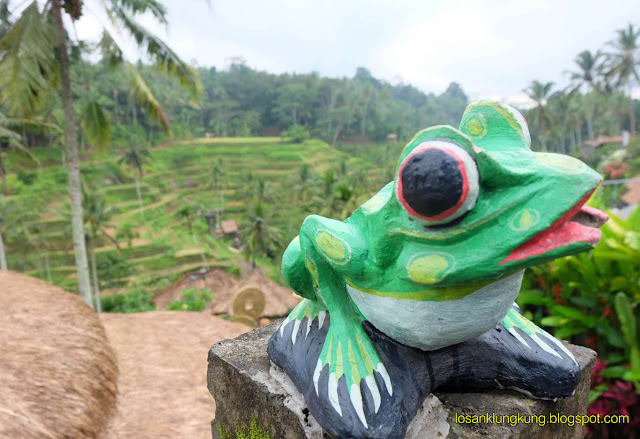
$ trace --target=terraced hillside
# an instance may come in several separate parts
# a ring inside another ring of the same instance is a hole
[[[86,186],[102,195],[112,213],[96,243],[98,272],[102,288],[115,292],[140,287],[152,291],[166,286],[186,272],[197,270],[203,266],[218,267],[237,274],[246,255],[232,247],[230,239],[213,237],[203,213],[223,207],[222,219],[234,219],[239,223],[243,240],[251,233],[251,225],[260,217],[277,230],[283,246],[295,235],[305,216],[324,208],[325,214],[344,215],[382,184],[380,173],[369,164],[332,149],[322,141],[310,140],[300,144],[283,143],[279,138],[215,138],[173,142],[151,148],[151,162],[145,167],[141,186],[143,213],[139,210],[133,173],[118,163],[119,151],[83,152],[81,170]],[[5,197],[5,229],[9,268],[52,281],[63,288],[72,291],[76,289],[75,266],[67,211],[66,174],[58,148],[41,148],[34,151],[41,164],[36,166],[20,155],[4,154],[10,174],[8,179],[9,195]],[[271,258],[258,259],[276,281],[278,252]],[[14,215],[8,205],[31,213]],[[330,211],[330,198],[341,205]],[[261,207],[256,208],[254,199],[261,199]],[[117,237],[118,247],[111,241]]]

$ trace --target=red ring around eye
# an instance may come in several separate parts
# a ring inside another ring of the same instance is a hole
[[[463,161],[456,152],[449,149],[438,146],[424,146],[426,147],[417,148],[405,157],[398,170],[398,183],[397,197],[399,201],[409,213],[421,219],[429,221],[437,221],[445,219],[454,214],[465,202],[469,192],[469,183],[466,168]],[[457,162],[459,171],[460,171],[463,183],[462,192],[456,204],[437,215],[431,217],[427,217],[420,214],[413,209],[404,198],[402,184],[402,172],[404,167],[411,158],[419,153],[431,149],[438,149],[453,157]]]

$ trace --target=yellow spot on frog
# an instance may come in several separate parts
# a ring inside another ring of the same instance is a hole
[[[483,138],[487,133],[487,129],[486,122],[481,114],[479,114],[467,122],[467,127],[469,134],[477,138]]]
[[[554,169],[562,173],[569,174],[578,174],[583,173],[586,169],[586,165],[581,161],[577,159],[564,155],[549,153],[536,153],[535,155],[537,160],[542,164],[546,166]]]
[[[533,227],[538,223],[540,218],[540,214],[537,210],[526,208],[516,214],[511,221],[510,226],[513,230],[518,231],[525,231]]]
[[[319,250],[329,259],[333,262],[339,264],[346,264],[349,260],[351,255],[350,252],[350,246],[337,237],[325,230],[317,232],[315,239]]]
[[[407,265],[407,271],[410,278],[412,281],[422,284],[432,284],[443,279],[451,269],[453,265],[449,260],[449,258],[442,254],[430,254],[423,256],[418,256],[411,259]]]
[[[365,213],[373,213],[379,211],[384,205],[387,201],[389,197],[381,194],[377,194],[364,203],[361,207]]]
[[[307,256],[305,256],[305,264],[312,277],[314,286],[316,289],[318,286],[318,277],[317,268],[314,261],[310,258]]]
[[[481,123],[476,119],[472,119],[469,123],[469,131],[472,135],[477,136],[481,134],[483,130],[482,127]]]

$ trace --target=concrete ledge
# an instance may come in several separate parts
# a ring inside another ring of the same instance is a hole
[[[217,426],[222,425],[231,431],[240,425],[248,426],[254,418],[258,425],[269,432],[272,439],[319,439],[328,437],[307,409],[304,399],[287,376],[277,366],[272,365],[267,355],[268,340],[278,327],[277,322],[230,340],[224,340],[214,345],[209,352],[209,361],[207,381],[208,387],[216,402],[216,412],[212,427],[213,438],[218,438]],[[555,439],[581,438],[585,435],[583,425],[549,424],[550,415],[586,415],[591,371],[595,363],[596,353],[584,347],[568,345],[580,366],[583,375],[573,397],[553,402],[532,399],[512,391],[495,390],[485,393],[443,393],[437,392],[426,399],[409,427],[406,438],[410,439],[451,438],[518,438]],[[546,415],[547,424],[543,426],[536,424],[463,424],[456,422],[456,415],[481,415],[486,413],[500,415]]]

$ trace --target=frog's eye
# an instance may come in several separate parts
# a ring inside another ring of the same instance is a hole
[[[422,143],[415,148],[401,163],[398,170],[396,189],[397,199],[408,213],[429,225],[445,224],[465,214],[475,206],[479,191],[479,173],[475,162],[468,152],[451,142],[434,140]]]

